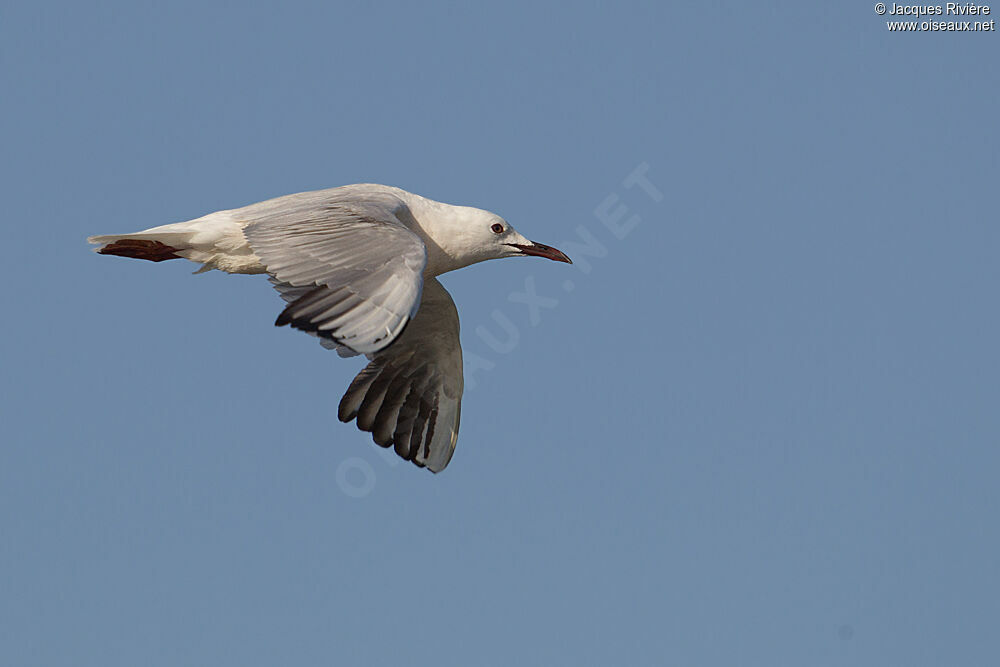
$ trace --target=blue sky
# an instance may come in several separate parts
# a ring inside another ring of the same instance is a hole
[[[497,4],[254,3],[55,3],[6,3],[0,13],[0,69],[6,269],[0,513],[0,663],[14,665],[442,665],[568,664],[783,665],[989,665],[996,656],[998,455],[997,165],[1000,74],[997,33],[889,33],[871,3]],[[361,364],[326,352],[307,336],[271,326],[281,301],[261,276],[198,275],[182,261],[156,264],[93,255],[83,240],[90,234],[134,231],[288,193],[356,182],[387,182],[438,200],[493,209],[529,237],[570,251],[576,265],[524,260],[485,263],[444,277],[462,316],[467,379],[461,438],[451,466],[437,477],[382,455],[365,434],[336,420],[336,404]],[[534,313],[515,297],[527,284],[547,301]],[[618,236],[600,218],[626,206]],[[637,168],[662,197],[627,181]]]

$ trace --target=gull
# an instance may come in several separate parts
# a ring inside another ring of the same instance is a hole
[[[526,239],[495,213],[472,207],[443,204],[395,187],[376,184],[357,184],[288,195],[134,233],[90,237],[97,253],[155,261],[184,258],[202,265],[195,274],[214,269],[234,274],[265,274],[286,303],[274,325],[287,325],[319,338],[322,345],[344,357],[365,354],[369,362],[351,383],[339,404],[338,418],[372,434],[374,442],[437,474],[449,464],[457,441],[464,384],[458,315],[454,301],[435,276],[486,260],[529,255],[572,264],[564,252]]]

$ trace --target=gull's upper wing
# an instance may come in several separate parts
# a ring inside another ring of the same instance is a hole
[[[295,296],[276,320],[276,325],[288,324],[359,353],[375,353],[392,343],[415,314],[420,301],[423,269],[426,263],[426,249],[421,239],[400,222],[395,213],[406,205],[391,194],[382,192],[338,193],[337,189],[282,197],[234,211],[234,215],[248,222],[243,233],[284,297]]]
[[[392,346],[368,356],[371,362],[355,379],[340,402],[338,416],[344,422],[357,418],[358,427],[373,434],[374,441],[385,448],[392,445],[400,456],[436,473],[444,469],[451,459],[458,436],[461,401],[464,385],[458,314],[451,296],[435,278],[425,281],[418,313]]]
[[[294,302],[316,287],[312,285],[302,286],[294,286],[288,283],[284,283],[272,276],[268,276],[268,279],[286,302],[290,304]],[[359,353],[347,347],[336,342],[333,338],[321,336],[319,332],[313,331],[306,332],[318,337],[321,345],[325,348],[335,350],[342,358],[358,356]]]

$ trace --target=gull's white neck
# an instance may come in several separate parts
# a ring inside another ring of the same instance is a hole
[[[413,221],[406,220],[402,221],[423,239],[427,252],[427,265],[424,272],[425,276],[434,276],[461,268],[491,258],[486,248],[481,247],[475,239],[473,225],[480,223],[487,212],[471,207],[450,205],[425,198],[400,189],[401,198],[406,202]],[[407,217],[404,213],[397,213],[397,217]]]

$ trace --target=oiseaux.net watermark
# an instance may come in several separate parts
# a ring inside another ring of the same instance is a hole
[[[488,322],[480,323],[472,328],[477,342],[464,351],[465,392],[474,391],[487,373],[496,368],[499,362],[519,346],[523,326],[538,327],[544,319],[543,313],[558,307],[561,302],[560,291],[565,294],[572,293],[578,285],[571,279],[563,280],[557,288],[551,285],[540,288],[534,274],[524,278],[523,288],[514,289],[507,295],[505,303],[491,310]],[[606,259],[612,245],[626,240],[641,224],[641,216],[635,212],[637,207],[661,203],[664,199],[663,193],[650,176],[650,164],[641,162],[627,173],[618,186],[599,201],[593,210],[594,222],[577,226],[574,232],[576,238],[558,244],[573,260],[573,268],[585,278],[592,273],[596,260]],[[335,477],[338,488],[348,497],[361,498],[371,495],[376,483],[375,467],[361,456],[349,456],[337,466]],[[389,466],[398,466],[402,461],[391,448],[372,446],[371,450]]]
[[[996,32],[995,18],[986,18],[992,15],[990,5],[971,3],[946,3],[942,5],[905,5],[879,2],[874,5],[875,13],[881,16],[889,16],[892,20],[886,20],[887,29],[891,32]]]

